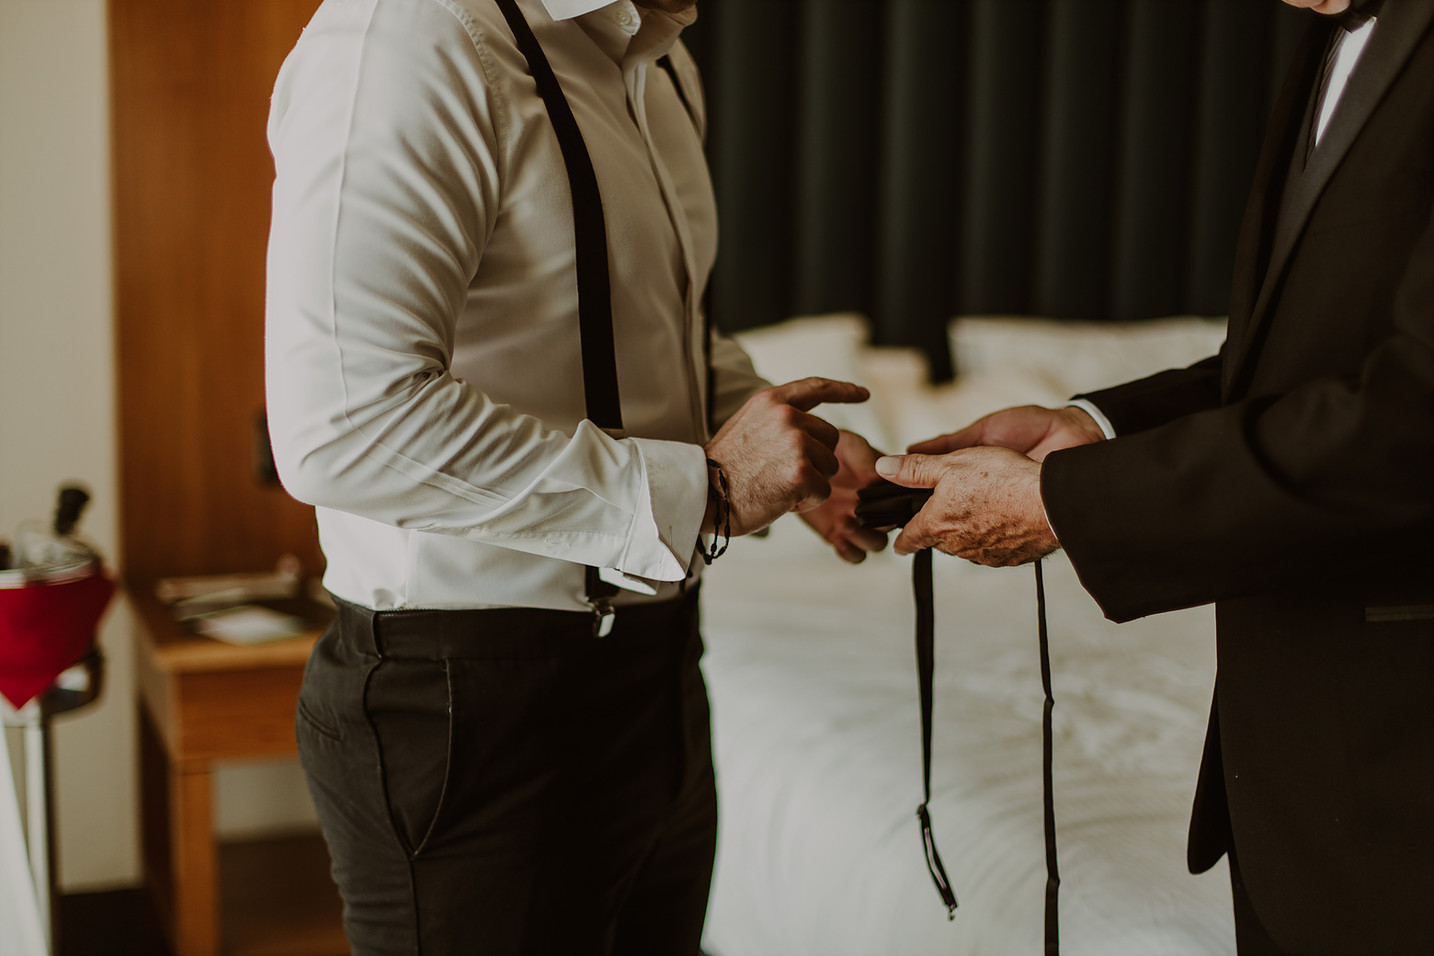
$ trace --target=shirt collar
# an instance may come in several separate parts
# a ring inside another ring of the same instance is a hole
[[[540,0],[549,15],[556,21],[573,19],[612,5],[615,0]],[[668,14],[661,11],[649,10],[641,11],[644,18],[654,16],[669,19],[680,29],[686,27],[696,20],[697,14],[695,7],[676,14]]]
[[[562,20],[571,19],[594,11],[611,4],[614,0],[542,0],[543,5],[554,20]]]
[[[629,0],[540,0],[553,20],[574,20],[620,65],[626,61],[655,61],[668,53],[683,30],[698,18],[695,4],[677,14],[650,8],[638,8]]]

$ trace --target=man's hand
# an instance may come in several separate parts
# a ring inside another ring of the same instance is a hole
[[[840,467],[830,482],[831,494],[822,505],[803,513],[802,518],[834,548],[841,558],[853,564],[861,563],[868,553],[883,550],[887,540],[885,532],[859,527],[855,517],[859,490],[879,480],[874,464],[880,456],[863,437],[843,430],[834,451]]]
[[[707,457],[719,463],[728,479],[728,498],[731,508],[731,535],[736,536],[760,530],[787,511],[808,512],[826,501],[831,491],[828,479],[840,470],[835,450],[839,439],[838,429],[809,411],[822,402],[858,403],[870,397],[865,387],[822,378],[809,378],[765,389],[752,397],[727,421],[705,447]],[[704,533],[714,531],[711,508],[703,523]]]
[[[1040,463],[1007,447],[970,447],[937,456],[914,454],[882,458],[876,464],[877,471],[889,480],[908,487],[935,489],[932,497],[895,540],[895,551],[903,555],[930,547],[990,567],[1012,566],[1035,560],[1057,549],[1059,544],[1045,518],[1040,491]]]
[[[988,415],[959,431],[912,445],[908,451],[928,455],[936,455],[974,446],[999,446],[1020,452],[1039,462],[1052,451],[1103,440],[1105,436],[1100,427],[1088,413],[1077,407],[1051,408],[1030,405],[1005,409]]]

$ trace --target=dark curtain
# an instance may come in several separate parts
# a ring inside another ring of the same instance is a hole
[[[1272,0],[701,0],[699,21],[684,37],[704,71],[710,118],[709,144],[723,235],[709,302],[719,327],[731,332],[801,314],[856,310],[870,317],[877,343],[921,346],[929,352],[937,380],[951,375],[944,326],[956,314],[1018,314],[1120,320],[1179,314],[1225,314],[1235,234],[1266,118],[1309,14]]]

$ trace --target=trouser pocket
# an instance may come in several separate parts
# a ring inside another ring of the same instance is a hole
[[[376,737],[384,792],[394,832],[409,854],[421,853],[438,824],[444,808],[452,757],[452,693],[449,662],[443,660],[385,659],[372,671],[364,694],[365,712]]]

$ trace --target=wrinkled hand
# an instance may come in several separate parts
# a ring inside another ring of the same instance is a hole
[[[707,457],[721,464],[728,481],[728,498],[731,508],[731,535],[736,536],[760,530],[787,511],[806,512],[827,501],[831,489],[828,479],[840,470],[835,451],[840,436],[835,426],[808,412],[822,402],[856,403],[865,401],[870,393],[862,386],[821,378],[808,378],[765,389],[752,397],[727,421],[705,447]],[[711,508],[702,526],[705,533],[713,530]]]
[[[898,554],[909,554],[929,547],[990,567],[1012,566],[1035,560],[1055,550],[1060,546],[1045,517],[1040,491],[1040,463],[1008,447],[968,447],[937,456],[914,454],[881,458],[876,465],[879,473],[893,482],[909,487],[935,489],[932,497],[903,530],[893,545]]]
[[[888,539],[885,532],[859,527],[855,517],[859,490],[880,480],[874,466],[880,455],[863,437],[843,430],[834,451],[840,467],[830,482],[831,494],[823,504],[802,514],[802,518],[833,547],[841,558],[853,564],[862,563],[868,552],[882,551]]]
[[[936,455],[974,446],[999,446],[1020,452],[1039,462],[1050,452],[1078,445],[1104,440],[1104,433],[1088,413],[1077,407],[1051,408],[1029,405],[1005,409],[988,415],[959,431],[912,445],[909,452]]]

